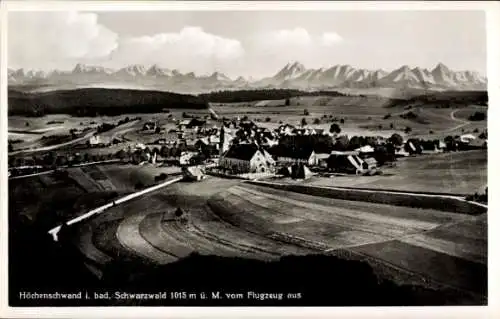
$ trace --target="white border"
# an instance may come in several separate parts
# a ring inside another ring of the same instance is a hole
[[[494,123],[494,119],[500,119],[500,42],[500,3],[493,1],[471,1],[427,2],[421,1],[381,2],[281,2],[277,1],[261,2],[199,1],[182,2],[178,1],[93,1],[21,1],[9,0],[0,2],[0,41],[0,135],[0,182],[0,223],[0,259],[2,263],[0,270],[0,317],[15,318],[79,318],[94,317],[135,318],[144,316],[149,317],[203,317],[223,318],[246,317],[281,317],[328,318],[333,316],[348,317],[378,317],[403,319],[410,318],[429,318],[441,316],[451,318],[489,318],[500,317],[499,307],[500,297],[500,268],[498,252],[499,235],[500,217],[497,208],[498,200],[492,195],[500,190],[496,178],[498,171],[494,164],[488,166],[489,207],[491,212],[488,217],[489,307],[390,307],[354,307],[332,308],[325,307],[307,308],[255,307],[250,308],[236,307],[213,307],[209,308],[193,307],[113,307],[101,308],[95,307],[83,308],[8,308],[7,278],[7,152],[3,151],[7,149],[7,40],[7,11],[43,11],[66,10],[93,11],[141,11],[174,10],[181,11],[200,10],[251,10],[255,11],[314,10],[350,10],[484,10],[487,14],[487,29],[489,113],[489,123]],[[490,125],[488,157],[489,163],[496,163],[500,155],[496,145],[500,139],[499,125]]]

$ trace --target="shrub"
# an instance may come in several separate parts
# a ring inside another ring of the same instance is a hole
[[[302,127],[303,126],[307,125],[307,120],[304,118],[302,118],[301,123]]]
[[[476,112],[468,118],[471,121],[482,121],[486,119],[486,114],[483,112]]]
[[[306,109],[305,108],[303,113],[306,117],[307,116],[309,115],[309,111]]]
[[[319,118],[315,118],[313,122],[315,124],[320,124],[321,122]]]
[[[340,121],[341,124],[344,124],[345,122],[344,118],[341,118]]]
[[[265,120],[266,122],[270,122],[271,120],[271,118],[270,117],[266,117]]]
[[[406,134],[410,133],[412,130],[412,128],[410,127],[406,127],[404,131]]]
[[[391,116],[391,114],[387,114],[382,118],[385,119],[389,119]]]
[[[335,133],[337,134],[341,132],[341,128],[340,127],[338,124],[335,123],[330,126],[330,133]]]
[[[144,184],[141,182],[137,182],[135,185],[135,189],[138,190],[139,190],[144,188]]]
[[[403,137],[400,135],[396,133],[393,133],[389,139],[389,142],[393,144],[394,145],[398,145],[398,146],[403,144]]]

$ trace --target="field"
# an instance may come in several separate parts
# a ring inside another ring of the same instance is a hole
[[[382,167],[383,174],[374,176],[355,176],[313,177],[303,183],[318,186],[340,186],[366,188],[387,189],[407,191],[445,193],[466,194],[483,193],[487,184],[487,152],[484,150],[463,152],[422,155],[414,157],[400,158],[396,163],[396,167]],[[298,183],[289,179],[282,182]]]
[[[420,104],[409,109],[410,104],[399,104],[395,107],[389,98],[377,96],[350,96],[346,97],[316,96],[303,96],[290,99],[290,105],[286,105],[282,100],[272,101],[259,101],[243,103],[220,103],[212,104],[212,108],[220,115],[229,118],[247,116],[251,119],[259,122],[259,125],[274,128],[278,126],[281,122],[299,126],[304,117],[310,127],[328,129],[333,122],[331,118],[336,118],[343,132],[349,136],[358,135],[374,135],[389,136],[394,133],[430,139],[443,138],[448,135],[471,133],[476,129],[480,132],[486,130],[486,121],[478,122],[470,122],[464,116],[479,110],[485,110],[485,107],[476,105],[462,106],[458,108],[437,108]],[[416,114],[415,118],[402,118],[409,112]],[[403,133],[408,126],[412,131],[408,134]],[[344,124],[339,123],[340,118],[344,119]],[[303,111],[307,110],[307,116]]]
[[[200,182],[179,182],[111,208],[103,213],[78,225],[76,235],[72,240],[88,262],[103,268],[114,261],[156,265],[171,264],[194,253],[271,261],[287,255],[336,254],[347,252],[378,265],[375,271],[382,276],[390,269],[397,269],[393,279],[398,283],[407,283],[406,273],[419,285],[435,288],[443,285],[457,292],[457,296],[483,302],[486,294],[487,235],[486,214],[475,216],[430,209],[421,209],[307,195],[259,186],[233,179],[225,179],[209,176]],[[405,104],[394,105],[389,98],[371,96],[305,96],[290,98],[290,106],[283,100],[267,100],[237,103],[211,103],[218,116],[230,118],[247,116],[259,125],[274,128],[283,123],[298,125],[304,117],[312,127],[328,129],[333,122],[339,124],[343,134],[388,136],[396,132],[404,136],[438,138],[486,129],[486,121],[470,122],[468,116],[485,107],[473,105],[456,108],[439,108],[417,105],[408,108]],[[118,197],[158,183],[155,177],[163,173],[171,178],[181,173],[180,168],[155,165],[108,164],[96,166],[74,167],[67,170],[69,176],[49,174],[9,182],[9,209],[11,214],[23,215],[29,220],[44,219],[44,229],[81,214]],[[487,184],[487,152],[483,150],[418,156],[399,159],[394,167],[384,167],[381,176],[356,176],[314,177],[305,181],[281,180],[285,182],[319,186],[335,186],[465,194],[483,192]],[[58,155],[68,151],[100,155],[113,153],[138,143],[148,144],[162,137],[163,133],[145,133],[140,130],[146,121],[157,120],[165,131],[175,127],[175,121],[182,118],[182,113],[204,117],[209,113],[204,109],[171,109],[167,112],[129,115],[142,118],[104,133],[103,137],[123,137],[126,142],[108,147],[90,148],[72,145],[58,149]],[[68,115],[50,115],[38,118],[9,116],[9,128],[12,139],[24,139],[17,147],[43,145],[40,137],[66,133],[72,128],[79,128],[122,120],[126,115],[101,117],[72,117]],[[209,120],[209,124],[220,125],[220,121]],[[409,134],[402,133],[406,127],[412,128]]]
[[[484,287],[487,242],[485,227],[485,215],[473,216],[439,211],[342,200],[299,194],[252,185],[239,181],[210,177],[204,181],[193,183],[180,182],[141,198],[110,209],[108,213],[91,222],[94,246],[89,253],[95,255],[94,248],[113,256],[129,255],[156,264],[171,263],[194,252],[204,255],[235,256],[266,260],[273,260],[285,255],[299,255],[315,253],[333,253],[339,250],[347,250],[375,260],[385,267],[397,267],[417,278],[418,284],[423,286],[444,285],[480,299],[485,293]],[[175,217],[174,212],[179,208],[183,209],[183,217]],[[406,281],[398,277],[402,284]]]
[[[26,220],[43,224],[48,229],[53,226],[77,216],[117,196],[117,193],[108,189],[100,189],[91,184],[86,180],[87,184],[82,182],[83,178],[81,177],[73,179],[74,175],[70,173],[67,178],[51,172],[51,174],[36,176],[28,178],[9,181],[9,210],[11,214],[20,215],[25,216]]]

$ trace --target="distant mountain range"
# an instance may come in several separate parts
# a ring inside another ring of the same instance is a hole
[[[19,69],[8,69],[8,82],[10,86],[28,86],[34,88],[38,87],[48,89],[64,88],[99,87],[128,88],[132,87],[186,93],[200,93],[217,90],[269,88],[285,88],[305,90],[322,90],[352,88],[368,89],[373,88],[385,88],[437,90],[486,90],[487,84],[487,79],[478,73],[471,71],[454,71],[441,63],[431,70],[416,67],[412,68],[406,65],[392,71],[359,69],[348,65],[336,65],[328,68],[308,69],[298,61],[286,65],[273,76],[258,80],[247,79],[242,76],[232,79],[218,71],[210,75],[199,76],[191,72],[184,74],[176,70],[171,70],[154,65],[148,68],[142,65],[132,65],[116,70],[102,67],[79,64],[71,71],[63,71],[55,70],[47,73],[38,71]]]

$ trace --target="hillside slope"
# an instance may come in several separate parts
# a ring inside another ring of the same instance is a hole
[[[27,93],[14,90],[9,90],[8,95],[8,112],[9,116],[15,115],[34,116],[42,116],[46,114],[68,114],[78,116],[115,115],[127,113],[155,113],[160,112],[165,108],[192,109],[201,109],[206,107],[204,101],[197,97],[192,95],[185,95],[165,92],[117,89],[85,88],[87,89],[81,89],[62,91],[56,91],[41,93]]]

